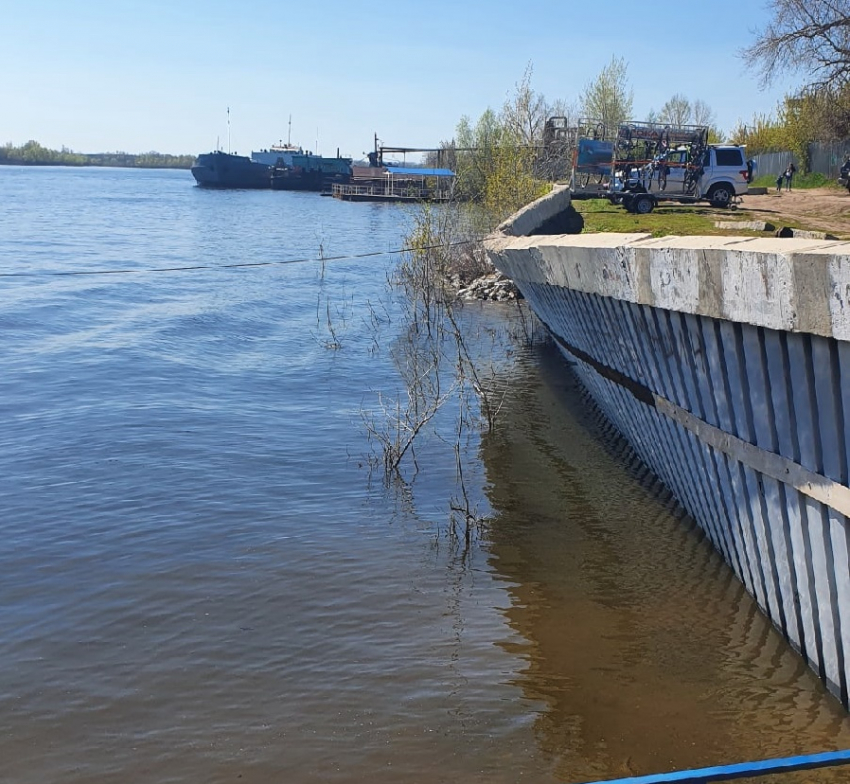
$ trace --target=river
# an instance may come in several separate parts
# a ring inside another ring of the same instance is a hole
[[[467,304],[460,319],[500,405],[495,430],[468,426],[457,436],[458,404],[451,398],[418,438],[399,478],[384,477],[379,443],[407,398],[402,377],[410,328],[393,279],[412,212],[403,206],[344,203],[310,193],[202,190],[185,171],[0,167],[0,740],[0,781],[13,783],[270,782],[572,782],[850,747],[848,716],[758,611],[714,551],[596,414],[551,346],[525,340],[516,306]],[[451,508],[463,491],[482,520],[467,546],[451,536]],[[825,771],[782,781],[842,781],[841,774]]]

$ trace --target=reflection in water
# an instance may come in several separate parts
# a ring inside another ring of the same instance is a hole
[[[849,745],[843,713],[758,614],[719,559],[630,468],[627,454],[589,418],[556,356],[528,356],[505,337],[507,309],[467,306],[460,315],[476,358],[492,359],[480,377],[508,394],[499,432],[485,438],[482,469],[476,428],[463,437],[464,479],[474,503],[498,514],[468,550],[452,549],[445,533],[449,499],[459,494],[456,464],[457,404],[434,418],[406,478],[386,486],[370,473],[361,413],[377,399],[405,398],[397,369],[408,368],[400,310],[385,292],[392,259],[264,266],[282,259],[313,257],[320,242],[330,256],[397,246],[403,214],[387,205],[356,205],[294,192],[206,192],[186,182],[186,172],[3,167],[0,187],[0,255],[20,276],[4,283],[0,364],[0,780],[23,784],[142,784],[170,782],[437,784],[540,784]],[[196,273],[50,277],[50,272],[194,265]],[[328,350],[328,314],[343,350]]]
[[[560,356],[550,349],[539,350],[540,374],[528,374],[531,383],[511,386],[498,431],[485,437],[481,452],[488,473],[490,500],[497,516],[491,531],[491,564],[512,586],[512,605],[507,614],[510,625],[528,641],[521,651],[529,662],[518,682],[525,696],[545,705],[535,722],[536,736],[560,780],[570,782],[641,774],[850,747],[850,723],[842,709],[766,619],[707,540],[592,408]],[[783,781],[844,781],[848,773],[836,770],[786,776]]]

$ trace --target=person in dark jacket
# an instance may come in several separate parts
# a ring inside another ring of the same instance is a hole
[[[786,191],[791,191],[792,181],[793,177],[796,171],[796,165],[791,161],[785,171],[784,176],[785,181]]]
[[[850,155],[847,155],[841,167],[839,177],[839,184],[847,188],[850,193]]]

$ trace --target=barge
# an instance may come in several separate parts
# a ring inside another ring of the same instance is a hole
[[[329,191],[332,185],[349,182],[351,172],[351,159],[338,156],[331,158],[304,151],[291,145],[286,145],[253,152],[251,157],[217,151],[199,155],[190,170],[200,187],[214,188],[295,190],[312,191]]]
[[[566,188],[559,188],[520,211],[484,241],[491,262],[514,282],[600,408],[698,524],[765,613],[847,709],[850,677],[850,315],[850,242],[750,237],[653,237],[648,234],[554,234],[579,226]]]
[[[191,172],[199,187],[218,188],[261,189],[270,187],[272,169],[270,165],[255,161],[246,156],[216,151],[199,155],[191,168]]]

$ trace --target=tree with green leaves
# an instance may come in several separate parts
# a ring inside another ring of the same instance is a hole
[[[462,117],[456,129],[456,187],[463,196],[474,201],[483,201],[487,180],[491,171],[496,149],[509,141],[505,128],[494,111],[488,107],[473,126],[467,115]]]
[[[787,96],[778,108],[776,117],[756,114],[749,123],[739,122],[729,136],[733,143],[747,145],[748,155],[770,152],[791,152],[796,160],[803,162],[807,160],[808,143],[817,137],[817,108],[813,106],[811,96],[795,97]]]
[[[739,122],[730,134],[730,143],[747,145],[749,156],[765,152],[783,151],[789,149],[785,128],[772,116],[756,113],[748,123]]]
[[[581,110],[586,118],[601,121],[604,125],[607,133],[612,133],[622,123],[632,118],[633,92],[628,86],[627,63],[621,58],[612,57],[611,61],[594,80],[587,85],[580,99]]]
[[[194,160],[194,156],[188,155],[181,156],[151,152],[140,154],[133,154],[121,152],[84,154],[75,152],[63,146],[59,151],[46,148],[35,140],[31,140],[17,148],[10,142],[0,148],[0,164],[17,165],[101,166],[108,166],[138,168],[190,168]]]
[[[494,225],[513,212],[544,193],[550,186],[540,175],[539,168],[545,122],[552,110],[544,96],[536,92],[531,85],[532,67],[530,63],[519,82],[498,113],[490,108],[486,109],[475,123],[465,115],[458,123],[454,141],[440,144],[439,161],[453,161],[456,174],[456,190],[462,198],[476,202],[484,207],[488,222]],[[429,162],[436,162],[436,155]]]

